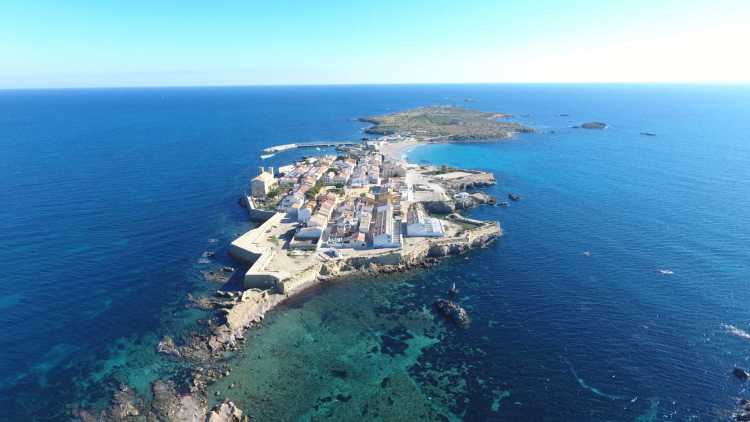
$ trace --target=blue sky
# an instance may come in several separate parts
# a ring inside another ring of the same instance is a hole
[[[747,53],[750,36],[750,0],[704,1],[538,1],[410,1],[351,2],[345,1],[153,1],[5,0],[0,3],[0,88],[45,87],[392,83],[577,82],[747,82],[750,78],[750,58]]]

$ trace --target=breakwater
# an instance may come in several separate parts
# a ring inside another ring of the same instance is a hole
[[[268,147],[263,149],[263,153],[267,154],[271,154],[285,151],[294,149],[305,148],[322,148],[329,147],[350,146],[359,145],[355,142],[343,141],[329,141],[327,142],[311,142],[295,143],[285,144]]]

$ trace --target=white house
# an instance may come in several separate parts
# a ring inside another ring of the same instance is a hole
[[[302,205],[304,201],[304,195],[298,192],[288,195],[282,199],[281,204],[281,208],[288,212],[294,205]]]
[[[441,221],[439,219],[428,216],[422,204],[418,203],[414,203],[409,209],[408,213],[406,230],[409,237],[443,237],[445,234]]]
[[[384,162],[382,167],[383,177],[401,177],[405,176],[406,172],[406,165],[403,161],[399,160],[388,160]]]

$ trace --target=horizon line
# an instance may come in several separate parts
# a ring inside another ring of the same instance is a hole
[[[476,86],[487,85],[578,85],[660,85],[664,86],[675,85],[709,86],[714,85],[739,86],[750,86],[750,80],[746,81],[613,81],[593,81],[589,82],[553,81],[542,82],[538,81],[494,82],[386,82],[364,83],[282,83],[276,84],[272,83],[266,84],[206,84],[184,85],[125,85],[75,86],[0,87],[0,92],[7,91],[41,91],[74,90],[139,89],[159,89],[172,88],[176,89],[201,88],[263,88],[286,87],[327,87],[404,86],[453,86],[472,85]]]

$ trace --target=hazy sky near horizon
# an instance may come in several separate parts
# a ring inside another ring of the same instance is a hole
[[[5,0],[0,3],[0,88],[294,84],[551,82],[695,82],[741,83],[750,82],[750,0],[554,1],[369,1],[231,1]]]

